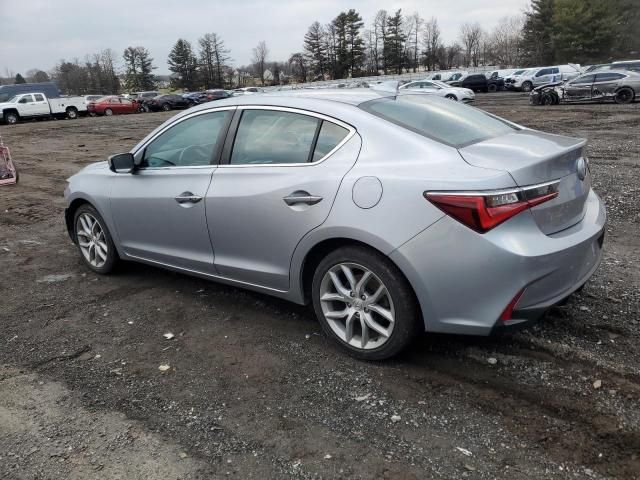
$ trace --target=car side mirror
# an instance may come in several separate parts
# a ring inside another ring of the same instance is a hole
[[[109,169],[115,173],[132,173],[135,169],[135,161],[134,157],[132,153],[122,153],[120,154],[116,154],[109,157],[108,160]]]

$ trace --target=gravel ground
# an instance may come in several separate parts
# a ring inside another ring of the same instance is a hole
[[[542,108],[529,106],[524,94],[479,94],[476,105],[512,120],[548,132],[587,137],[595,188],[608,205],[609,219],[603,264],[589,283],[564,306],[552,309],[538,326],[495,338],[425,335],[404,355],[383,363],[364,363],[340,354],[322,334],[310,310],[264,296],[133,263],[114,276],[98,277],[86,269],[64,229],[62,192],[65,178],[87,164],[128,149],[170,113],[29,123],[0,129],[22,175],[19,186],[0,188],[0,478],[31,479],[255,478],[522,479],[640,478],[640,271],[638,264],[640,253],[640,105],[575,105]],[[169,341],[162,336],[169,331],[176,336]]]

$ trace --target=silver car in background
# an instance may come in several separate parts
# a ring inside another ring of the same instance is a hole
[[[434,80],[421,80],[407,83],[399,87],[400,92],[410,91],[431,94],[465,103],[469,103],[475,101],[475,94],[472,89],[455,87],[440,81]]]
[[[592,189],[583,140],[533,131],[457,102],[424,94],[388,95],[368,89],[324,89],[235,97],[183,111],[153,131],[129,152],[89,166],[70,178],[65,192],[67,228],[86,265],[97,273],[110,273],[119,260],[134,260],[269,294],[301,304],[311,303],[325,333],[355,357],[384,360],[404,349],[421,331],[485,335],[532,321],[585,284],[600,263],[606,217],[604,205]]]

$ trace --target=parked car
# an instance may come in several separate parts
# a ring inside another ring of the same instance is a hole
[[[144,103],[151,111],[167,111],[175,109],[180,109],[189,108],[197,103],[191,99],[185,98],[180,95],[174,94],[166,94],[157,96],[152,99]]]
[[[236,96],[249,94],[262,93],[264,90],[260,88],[256,87],[242,87],[244,88],[240,88],[233,90],[233,95]],[[338,88],[343,88],[347,85],[345,84]]]
[[[594,101],[601,101],[612,100],[619,104],[627,104],[633,102],[637,92],[640,92],[640,73],[626,70],[596,70],[578,77],[568,82],[552,84],[545,86],[538,87],[531,92],[530,103],[536,105],[552,105],[560,103]]]
[[[458,88],[442,82],[426,80],[420,80],[407,83],[399,87],[399,91],[413,91],[432,94],[452,100],[468,103],[475,100],[475,95],[473,91],[467,88]]]
[[[123,97],[115,96],[106,96],[88,104],[87,108],[89,115],[93,116],[102,115],[107,116],[136,113],[141,111],[140,104],[135,100],[131,100]]]
[[[529,92],[535,87],[560,81],[570,80],[581,74],[580,65],[568,64],[532,69],[517,77],[515,77],[515,81],[511,84],[511,88],[525,92]]]
[[[0,103],[6,102],[11,98],[22,93],[31,93],[36,92],[44,94],[49,99],[61,97],[60,92],[56,84],[52,82],[42,82],[38,83],[28,83],[8,85],[0,85]]]
[[[210,89],[205,91],[206,94],[210,102],[211,101],[218,100],[228,98],[233,95],[232,94],[232,93],[226,90],[222,89]]]
[[[441,81],[448,83],[457,81],[466,76],[470,73],[466,71],[456,71],[452,72],[450,71],[448,72],[442,72],[442,76]]]
[[[6,124],[15,124],[24,119],[37,118],[63,118],[76,119],[81,112],[86,112],[87,110],[83,97],[48,98],[44,93],[38,92],[18,94],[9,99],[5,102],[0,103],[0,117]]]
[[[432,95],[386,95],[372,89],[302,90],[243,96],[200,105],[169,119],[128,152],[88,166],[69,179],[65,192],[67,229],[87,267],[97,273],[108,274],[119,260],[137,261],[269,294],[302,304],[311,303],[326,334],[354,356],[374,360],[387,358],[401,351],[422,331],[483,335],[525,324],[585,285],[601,261],[606,215],[604,205],[591,188],[591,178],[584,155],[585,140],[533,131],[478,109]]]
[[[472,74],[461,77],[459,80],[448,83],[453,86],[469,89],[475,92],[479,91],[486,92],[490,91],[494,92],[504,87],[504,80],[501,78],[493,78],[489,79],[483,74]]]
[[[586,73],[593,72],[599,70],[609,69],[611,65],[612,64],[594,64],[596,65],[591,65],[587,66],[582,69],[582,73]]]
[[[504,81],[505,83],[505,89],[510,90],[515,90],[514,84],[515,84],[517,77],[519,77],[523,75],[526,75],[531,71],[535,69],[520,69],[518,70],[517,70],[513,73],[507,76]]]
[[[618,70],[628,70],[638,72],[640,72],[640,60],[631,60],[629,61],[616,61],[611,64],[608,68]]]

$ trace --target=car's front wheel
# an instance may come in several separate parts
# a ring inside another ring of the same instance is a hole
[[[75,213],[74,218],[74,228],[75,238],[83,260],[86,265],[95,272],[102,274],[110,273],[114,268],[118,260],[118,256],[111,236],[102,217],[92,206],[86,204],[79,207]]]
[[[527,81],[523,83],[521,88],[523,92],[529,92],[533,89],[533,85],[531,82]]]
[[[347,352],[358,358],[369,360],[382,360],[393,356],[405,348],[419,333],[419,317],[417,303],[410,286],[400,271],[385,256],[366,248],[350,246],[338,249],[326,256],[320,263],[315,272],[312,285],[312,297],[315,312],[326,334],[337,341]]]

